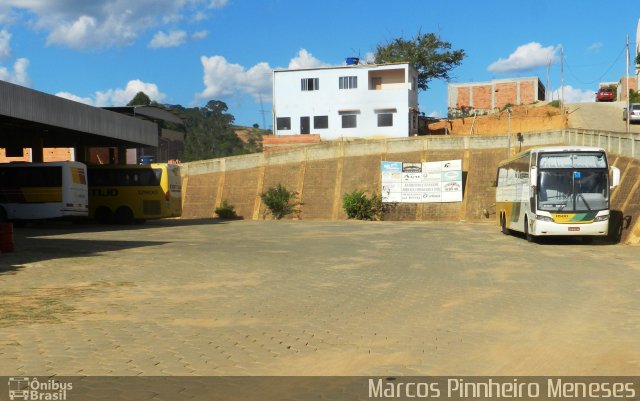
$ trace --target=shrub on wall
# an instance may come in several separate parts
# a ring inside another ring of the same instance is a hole
[[[273,216],[274,218],[279,219],[283,218],[283,217],[296,211],[296,207],[301,203],[296,200],[297,193],[289,190],[281,184],[279,184],[275,187],[271,187],[261,195],[261,199]]]
[[[374,194],[369,197],[362,191],[358,190],[354,190],[353,192],[345,194],[343,197],[343,207],[349,219],[368,220],[379,220],[381,217],[383,209],[382,200],[380,195]]]
[[[234,206],[228,204],[227,200],[223,200],[221,206],[216,208],[215,212],[220,219],[227,219],[225,220],[235,219],[238,217],[235,211],[235,210]]]

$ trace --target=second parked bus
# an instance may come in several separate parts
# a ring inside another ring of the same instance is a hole
[[[181,180],[179,166],[174,164],[159,163],[147,165],[100,165],[88,166],[89,200],[89,216],[103,223],[115,222],[120,224],[141,223],[148,219],[155,219],[169,217],[179,217],[182,211],[181,202]]]

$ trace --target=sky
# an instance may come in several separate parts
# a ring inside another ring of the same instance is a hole
[[[378,44],[385,44],[396,38],[410,39],[418,33],[436,33],[454,49],[464,49],[466,56],[460,66],[451,71],[451,83],[477,82],[516,77],[538,77],[556,100],[562,83],[565,102],[594,101],[599,82],[617,82],[626,72],[626,36],[630,39],[631,59],[635,59],[636,35],[640,8],[631,1],[570,0],[470,1],[399,0],[393,1],[365,0],[0,0],[0,79],[58,96],[96,106],[125,106],[140,90],[161,104],[179,104],[185,107],[202,107],[210,100],[224,100],[238,125],[271,127],[272,69],[277,68],[307,68],[344,65],[346,57],[370,58]],[[447,82],[435,79],[419,96],[420,111],[429,116],[447,117]]]

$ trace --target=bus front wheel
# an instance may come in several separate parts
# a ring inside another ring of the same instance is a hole
[[[534,242],[534,238],[532,234],[530,234],[529,229],[528,219],[525,216],[524,227],[524,231],[525,237],[528,242]]]
[[[501,227],[501,231],[504,235],[508,235],[509,233],[509,232],[506,226],[506,215],[504,214],[502,214],[500,219]]]
[[[115,217],[117,223],[120,224],[132,224],[134,220],[133,211],[132,213],[131,209],[125,206],[121,206],[116,210]]]

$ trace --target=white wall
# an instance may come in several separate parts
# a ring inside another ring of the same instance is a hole
[[[274,98],[273,102],[274,128],[276,135],[297,135],[301,133],[300,116],[310,116],[310,134],[320,134],[322,139],[335,139],[343,137],[409,137],[409,108],[418,109],[417,94],[413,78],[417,78],[415,71],[406,64],[376,66],[353,66],[300,70],[278,70],[274,72]],[[357,128],[342,128],[342,113],[356,110]],[[381,110],[386,113],[393,109],[393,127],[378,127],[378,114]],[[339,89],[339,77],[357,76],[357,89]],[[305,78],[319,78],[319,90],[301,91],[301,81]],[[320,129],[314,128],[314,116],[328,116],[328,128]],[[277,126],[278,117],[291,117],[291,130],[280,130]],[[371,77],[382,80],[378,91],[373,87]]]

